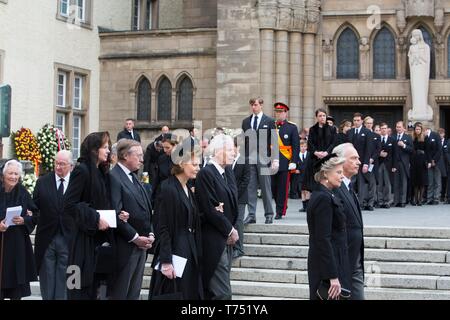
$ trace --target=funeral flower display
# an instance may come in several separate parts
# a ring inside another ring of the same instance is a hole
[[[42,157],[39,148],[36,137],[33,134],[29,128],[22,128],[16,132],[12,132],[12,138],[14,142],[14,152],[18,160],[26,160],[31,161],[34,166],[36,175],[38,175],[39,169],[39,165],[42,161]]]
[[[33,194],[37,179],[35,174],[33,173],[27,173],[29,174],[25,174],[22,181],[22,185],[24,186],[31,195]]]
[[[39,147],[40,152],[42,156],[42,165],[44,169],[48,172],[54,170],[54,158],[57,152],[61,150],[70,150],[70,144],[64,134],[60,129],[56,128],[52,125],[46,123],[39,131],[37,135],[37,139]]]

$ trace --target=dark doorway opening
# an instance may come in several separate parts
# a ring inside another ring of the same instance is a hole
[[[334,117],[336,126],[339,127],[340,122],[345,119],[352,121],[353,117],[353,114],[357,112],[361,113],[363,117],[370,116],[374,119],[374,124],[378,124],[382,122],[386,122],[391,128],[395,128],[395,123],[400,120],[403,120],[403,106],[399,106],[385,105],[384,106],[356,105],[351,106],[345,105],[338,105],[334,106],[329,106],[330,115]]]
[[[450,131],[450,105],[446,106],[441,106],[440,109],[440,127],[445,129],[446,131],[446,136],[449,137]]]

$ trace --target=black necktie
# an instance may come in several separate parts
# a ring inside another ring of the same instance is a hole
[[[58,199],[63,200],[64,192],[64,180],[65,182],[64,178],[60,178],[59,180],[60,182],[59,186],[57,190]]]
[[[397,143],[400,139],[401,135],[399,133],[397,137]]]
[[[226,184],[228,185],[227,181],[226,174],[227,173],[223,172],[222,175]]]
[[[258,117],[256,114],[254,117],[253,128],[253,130],[257,130],[257,127]]]
[[[382,143],[385,144],[386,144],[386,140],[384,136],[382,139]]]
[[[305,154],[302,154],[302,162],[306,161],[305,160]]]

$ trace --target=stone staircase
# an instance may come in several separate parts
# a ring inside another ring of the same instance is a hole
[[[416,228],[366,227],[365,238],[366,300],[421,300],[425,299],[442,300],[450,300],[450,229],[440,228]],[[308,240],[307,225],[255,224],[245,227],[245,256],[234,260],[231,276],[232,281],[233,299],[309,299],[307,268]],[[150,263],[152,258],[150,255],[146,267],[141,298],[147,300],[151,272]],[[36,281],[32,286],[32,296],[27,299],[40,299],[39,285]]]

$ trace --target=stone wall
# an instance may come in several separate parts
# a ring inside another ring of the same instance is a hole
[[[158,21],[158,25],[159,29],[175,29],[183,27],[183,0],[166,0],[162,1],[159,1]]]
[[[162,76],[166,76],[172,84],[172,110],[174,110],[176,101],[176,88],[178,79],[183,75],[187,75],[192,79],[194,87],[193,119],[202,121],[203,128],[211,128],[215,126],[216,114],[216,29],[206,29],[194,31],[181,29],[176,31],[150,31],[139,33],[126,32],[120,33],[102,34],[101,39],[100,120],[100,126],[104,129],[109,131],[114,139],[123,126],[123,120],[128,117],[136,118],[136,89],[138,81],[144,76],[149,80],[152,88],[151,109],[152,116],[151,121],[138,121],[136,126],[141,134],[144,147],[165,123],[156,121],[156,88]],[[169,126],[173,128],[187,126],[177,124],[174,117]],[[177,115],[172,111],[173,116]]]
[[[255,13],[253,0],[218,0],[218,7],[217,32],[218,37],[217,44],[217,83],[216,106],[216,121],[218,125],[223,126],[240,128],[243,117],[249,114],[249,109],[248,102],[249,98],[260,95],[260,54],[259,31]],[[268,106],[268,112],[272,112],[270,106]]]
[[[209,27],[213,27],[217,26],[217,0],[183,0],[183,17],[184,21],[183,24],[185,28]]]

